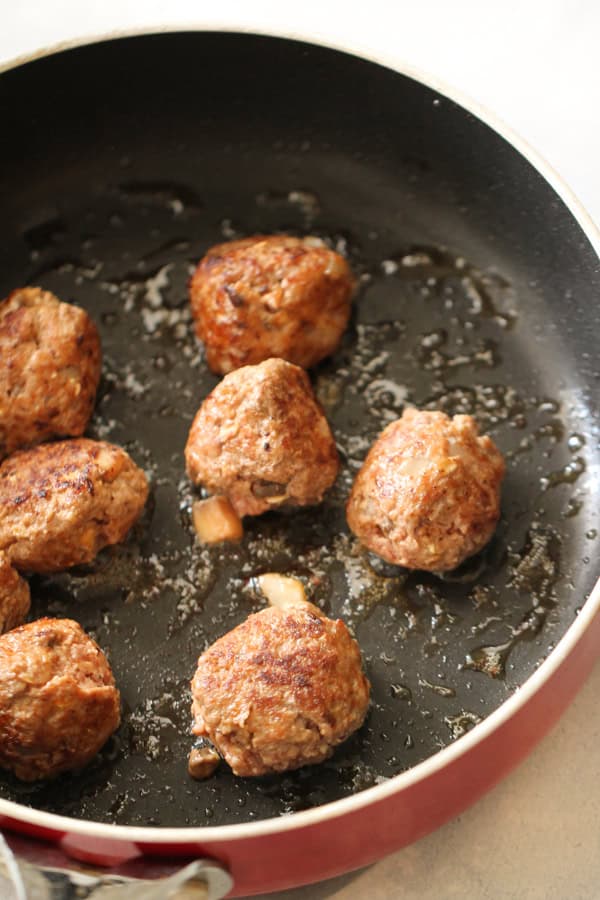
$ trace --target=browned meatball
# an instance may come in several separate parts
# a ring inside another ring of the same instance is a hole
[[[0,633],[11,630],[24,622],[30,607],[30,593],[28,583],[19,576],[18,572],[14,569],[6,555],[0,551]]]
[[[204,401],[192,424],[185,452],[188,473],[195,484],[203,484],[209,492],[227,496],[238,515],[257,515],[281,505],[308,505],[318,503],[336,478],[339,462],[335,443],[323,412],[314,397],[308,377],[302,369],[280,359],[270,359],[258,365],[241,368],[225,377]]]
[[[43,573],[57,571],[71,566],[91,561],[103,547],[121,542],[142,511],[148,492],[147,479],[123,449],[110,444],[81,438],[42,445],[32,449],[17,452],[0,464],[0,551],[4,551],[13,565],[20,570]]]
[[[13,771],[18,778],[28,781],[52,777],[66,770],[80,768],[90,761],[118,726],[120,719],[120,699],[110,667],[101,649],[74,621],[43,618],[0,636],[0,766]]]
[[[342,621],[326,618],[313,604],[303,603],[284,608],[270,607],[250,616],[246,621],[219,639],[201,655],[192,683],[194,733],[209,739],[238,776],[254,776],[283,771],[323,761],[362,724],[368,707],[370,685],[362,671],[359,647]]]
[[[367,547],[389,562],[415,569],[441,571],[453,569],[466,558],[480,550],[490,540],[500,513],[500,486],[505,470],[503,458],[489,436],[480,437],[474,418],[459,414],[451,419],[443,413],[407,409],[401,418],[386,427],[371,449],[354,483],[347,507],[347,520],[351,529]]]
[[[15,290],[7,299],[0,303],[0,459],[20,447],[31,446],[53,437],[82,435],[93,409],[101,368],[101,353],[99,337],[96,327],[85,311],[77,307],[60,301],[51,293],[35,287]]]
[[[224,374],[241,366],[258,363],[270,357],[280,357],[306,368],[313,366],[335,350],[348,323],[354,280],[346,260],[315,237],[258,236],[213,246],[201,261],[190,283],[191,306],[198,337],[205,343],[207,363],[214,372]]]

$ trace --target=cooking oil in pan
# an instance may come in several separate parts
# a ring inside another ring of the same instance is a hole
[[[34,612],[74,616],[107,649],[124,701],[123,725],[100,756],[82,773],[65,776],[50,785],[21,785],[2,775],[2,795],[61,813],[127,824],[188,825],[238,822],[291,812],[342,797],[391,777],[463,735],[492,711],[534,670],[573,617],[578,574],[571,563],[583,532],[593,535],[585,497],[590,434],[565,395],[529,360],[521,313],[527,297],[498,272],[480,270],[460,253],[424,244],[398,247],[366,221],[363,234],[348,234],[329,221],[326,204],[307,187],[260,192],[213,217],[200,194],[180,184],[126,181],[113,186],[71,216],[54,216],[23,235],[30,248],[30,270],[23,277],[87,307],[101,329],[105,363],[96,412],[88,434],[122,444],[147,471],[152,485],[151,506],[124,546],[104,551],[90,567],[32,581]],[[344,464],[338,481],[319,509],[247,520],[244,540],[236,546],[199,547],[191,529],[190,509],[196,495],[184,473],[183,449],[193,414],[217,381],[207,370],[192,328],[186,285],[197,259],[213,243],[250,233],[282,230],[317,234],[348,256],[360,283],[353,320],[337,353],[310,374],[332,426]],[[191,744],[189,683],[198,655],[215,639],[264,604],[255,577],[270,569],[297,575],[310,596],[328,615],[343,617],[358,637],[373,690],[371,709],[365,725],[323,765],[253,781],[234,778],[225,765],[205,784],[189,780],[185,762]],[[444,577],[392,567],[365,551],[347,530],[343,508],[353,479],[376,435],[408,405],[473,415],[505,453],[507,464],[502,520],[492,543],[478,556]]]

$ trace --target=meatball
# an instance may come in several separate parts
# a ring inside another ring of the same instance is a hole
[[[0,303],[0,459],[20,447],[32,446],[53,437],[62,436],[78,436],[83,433],[93,409],[101,368],[101,352],[99,336],[95,325],[83,309],[60,301],[51,293],[36,287],[15,290],[7,299]]]
[[[339,460],[334,440],[324,415],[313,394],[308,376],[301,368],[279,359],[270,359],[258,365],[241,368],[227,375],[204,401],[192,424],[185,451],[188,474],[194,483],[203,485],[210,493],[226,495],[239,516],[259,514],[283,504],[295,506],[317,504],[335,480],[339,467]]]
[[[119,725],[120,717],[120,697],[109,665],[102,651],[74,620],[43,618],[0,636],[0,766],[13,772],[20,779],[27,781],[53,777],[66,770],[80,768],[89,762]]]
[[[6,555],[0,551],[0,634],[16,627],[24,622],[30,607],[30,593],[28,583],[19,576],[18,572],[14,569]]]
[[[103,547],[121,542],[142,511],[147,497],[148,487],[145,475],[122,449],[110,444],[81,438],[42,445],[35,448],[14,453],[0,465],[0,549],[17,569],[40,573],[48,573],[91,561]]]
[[[467,415],[456,415],[451,419],[443,413],[407,409],[401,418],[386,427],[373,446],[354,482],[347,507],[347,523],[364,545],[389,562],[413,569],[440,571],[453,569],[465,559],[483,548],[493,534],[500,513],[500,486],[505,470],[503,458],[490,438],[478,436],[478,428],[473,418]]]
[[[270,607],[252,615],[244,622],[218,640],[201,655],[192,683],[194,734],[208,738],[238,776],[255,776],[288,770],[323,761],[363,723],[368,706],[370,685],[362,670],[359,647],[342,621],[329,619],[310,603],[300,603],[286,607]]]
[[[208,365],[216,373],[225,374],[241,366],[258,363],[271,357],[280,357],[305,368],[312,367],[335,350],[348,323],[354,280],[346,260],[315,237],[258,236],[213,246],[199,264],[190,282],[190,299],[197,335],[205,344]]]

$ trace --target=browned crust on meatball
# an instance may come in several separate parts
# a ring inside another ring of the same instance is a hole
[[[362,670],[359,647],[342,621],[328,619],[310,603],[284,608],[271,607],[255,614],[218,640],[201,656],[192,682],[194,733],[209,738],[237,775],[252,776],[284,771],[323,761],[362,724],[368,707],[370,685]]]
[[[13,567],[5,554],[0,551],[0,634],[8,631],[22,624],[25,620],[30,608],[30,592],[28,583],[23,579]]]
[[[346,260],[315,237],[299,238],[285,236],[257,236],[213,246],[199,264],[190,282],[190,299],[197,335],[205,344],[208,365],[216,373],[225,374],[241,366],[255,364],[271,357],[280,357],[305,368],[312,367],[335,350],[348,323],[354,280]]]
[[[339,460],[334,440],[323,412],[314,397],[309,379],[304,370],[280,359],[270,359],[256,366],[241,368],[227,375],[204,401],[192,424],[185,451],[187,470],[194,483],[203,485],[210,493],[226,495],[239,516],[257,515],[281,505],[310,505],[320,502],[325,492],[335,480],[339,467]]]
[[[13,454],[0,465],[0,551],[4,551],[13,565],[20,570],[43,573],[57,571],[75,565],[90,562],[103,547],[121,542],[142,511],[149,490],[146,477],[124,450],[108,443],[82,438],[42,445]]]
[[[74,621],[43,618],[0,636],[0,766],[13,771],[18,778],[27,781],[53,777],[66,770],[80,768],[89,762],[119,725],[120,717],[120,697],[109,665],[101,649]]]
[[[101,348],[97,327],[83,309],[61,301],[51,293],[35,286],[14,291],[0,305],[0,459],[20,447],[32,446],[53,437],[82,435],[93,409],[101,371]]]
[[[451,419],[442,412],[406,409],[402,417],[384,430],[371,449],[353,485],[347,508],[347,523],[363,544],[387,561],[410,568],[437,571],[450,570],[485,546],[492,535],[500,515],[500,485],[506,468],[502,456],[489,436],[479,436],[477,424],[471,416],[457,415]]]

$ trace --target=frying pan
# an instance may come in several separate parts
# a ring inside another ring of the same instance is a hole
[[[1,171],[0,286],[3,295],[19,284],[39,284],[86,307],[101,327],[105,371],[90,435],[120,443],[148,470],[153,486],[149,509],[124,546],[104,552],[92,565],[56,576],[32,579],[33,614],[72,615],[106,648],[124,698],[122,728],[88,769],[48,784],[21,785],[4,773],[0,778],[0,822],[18,855],[56,869],[69,858],[110,868],[114,876],[154,878],[188,859],[211,859],[212,894],[244,895],[310,883],[366,864],[428,832],[464,808],[516,764],[552,725],[592,666],[600,633],[598,570],[592,558],[597,525],[598,483],[596,330],[599,271],[593,230],[519,151],[477,117],[428,86],[370,61],[297,41],[235,33],[176,33],[125,38],[72,49],[6,71],[0,78],[4,134]],[[190,325],[185,286],[192,267],[209,245],[232,236],[280,232],[318,234],[349,257],[360,283],[353,320],[338,352],[310,374],[340,446],[344,470],[322,508],[249,520],[242,545],[200,549],[190,527],[191,492],[181,456],[192,415],[217,380],[208,371]],[[303,578],[313,601],[354,628],[374,691],[366,725],[321,766],[257,780],[235,778],[225,767],[203,784],[188,780],[189,680],[200,651],[262,604],[254,577],[272,569]],[[353,476],[375,435],[408,404],[473,414],[506,454],[508,468],[498,533],[483,553],[444,578],[390,567],[360,549],[345,526],[343,506]],[[198,876],[199,864],[174,876],[181,881]],[[156,881],[156,896],[166,896],[168,884]],[[13,832],[50,842],[22,841]]]

